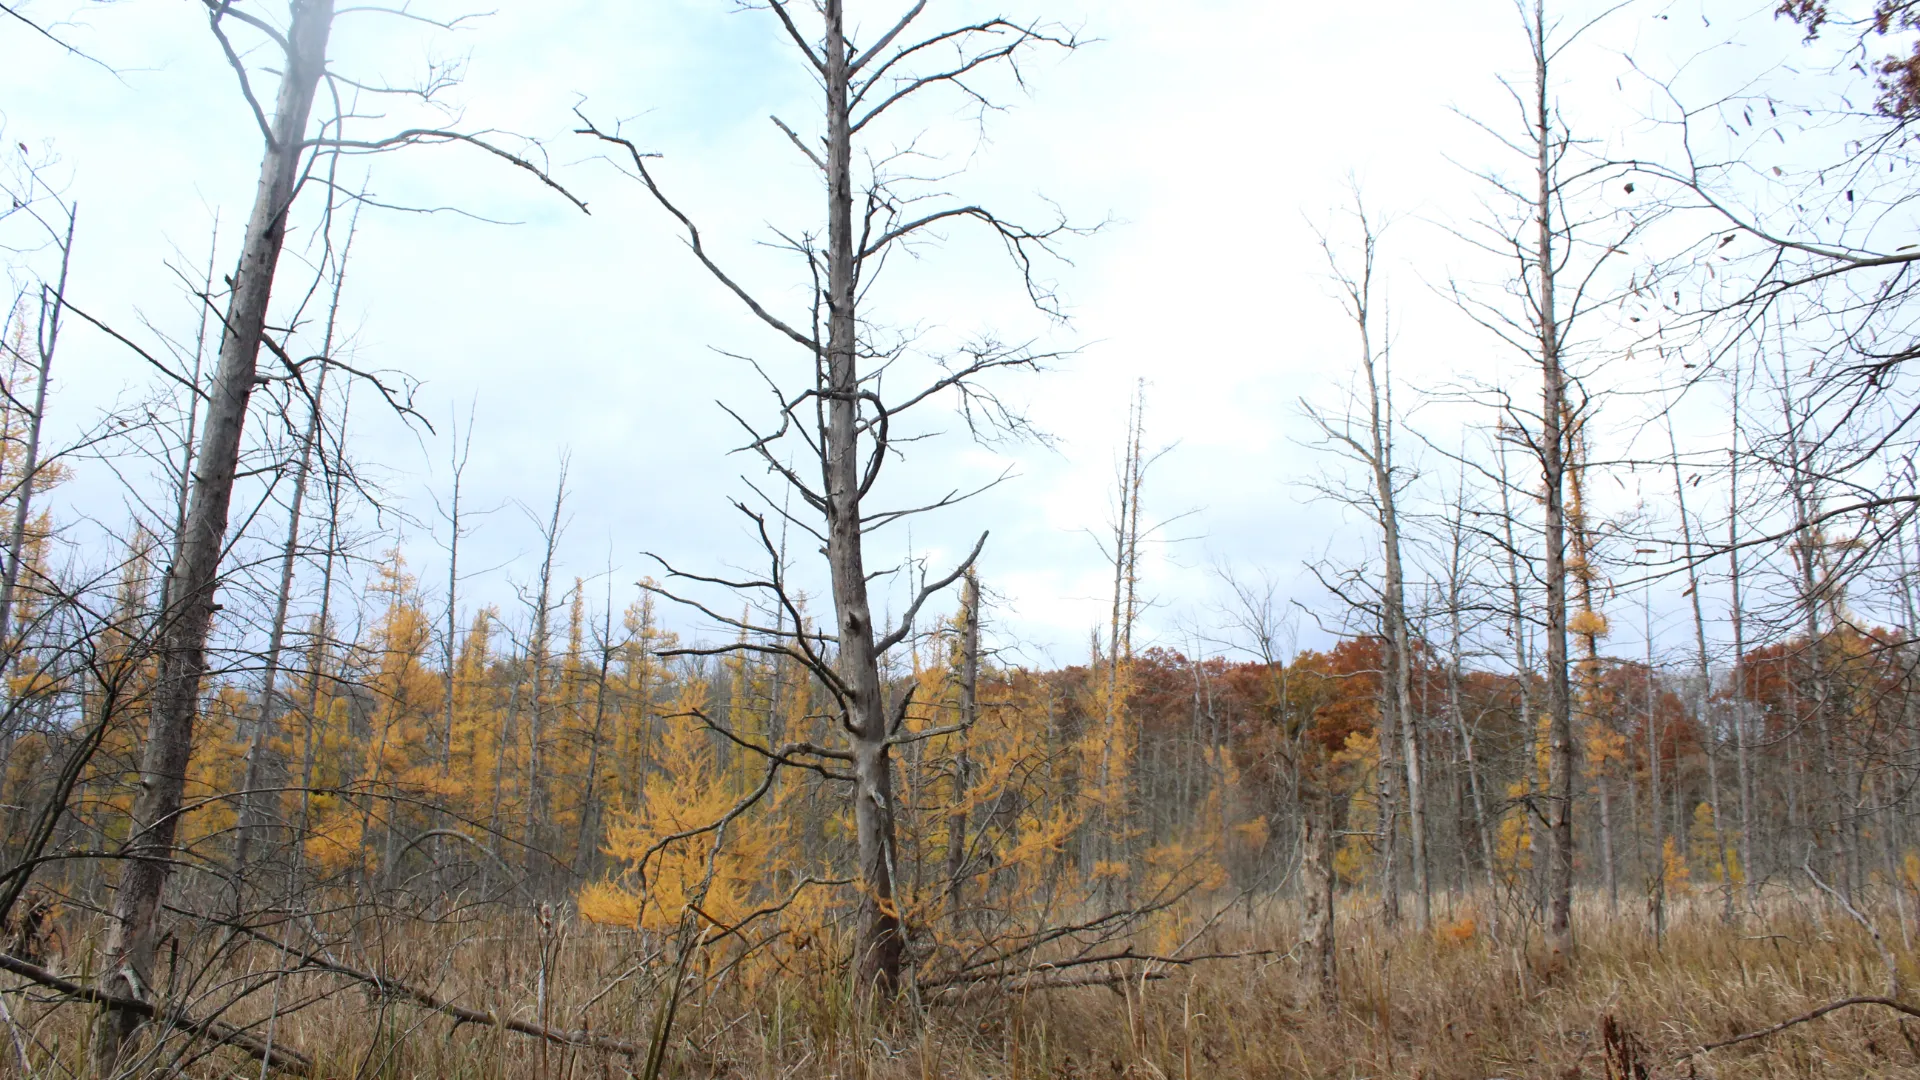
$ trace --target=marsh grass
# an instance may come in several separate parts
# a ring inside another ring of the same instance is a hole
[[[1733,921],[1723,920],[1719,897],[1697,896],[1670,906],[1667,934],[1656,941],[1646,921],[1584,898],[1578,952],[1571,960],[1547,954],[1535,934],[1488,935],[1470,902],[1455,903],[1428,934],[1380,923],[1377,904],[1351,898],[1340,912],[1340,1005],[1323,1009],[1292,954],[1298,920],[1284,903],[1235,913],[1210,934],[1210,951],[1273,950],[1270,954],[1179,968],[1131,969],[1125,983],[1012,995],[986,988],[954,1002],[907,1000],[886,1009],[863,1007],[829,938],[720,973],[714,956],[695,959],[671,1034],[661,1076],[884,1080],[1075,1078],[1319,1077],[1528,1078],[1608,1077],[1600,1031],[1605,1017],[1627,1033],[1656,1077],[1920,1076],[1920,1023],[1874,1007],[1852,1008],[1765,1039],[1679,1061],[1688,1049],[1781,1021],[1835,998],[1883,992],[1887,972],[1868,933],[1814,896],[1779,893]],[[670,977],[660,942],[588,925],[504,915],[482,922],[381,933],[372,922],[338,957],[494,1014],[647,1042]],[[376,989],[307,973],[280,980],[281,1003],[319,999],[276,1022],[275,1037],[313,1057],[316,1077],[361,1080],[413,1078],[571,1080],[638,1075],[642,1061],[534,1040],[493,1025],[455,1022]],[[18,1038],[0,1049],[0,1075],[83,1076],[86,1009],[8,993]],[[258,1076],[258,1063],[173,1038],[154,1048],[156,1064],[201,1052],[184,1070],[194,1076]],[[244,970],[201,971],[175,979],[200,1006],[227,1000]],[[1908,983],[1920,977],[1909,939],[1891,906],[1876,915]],[[266,949],[231,953],[226,967],[268,973],[273,957]],[[265,1014],[271,996],[259,991],[226,1012],[235,1021]],[[87,942],[74,938],[54,966],[76,972]]]

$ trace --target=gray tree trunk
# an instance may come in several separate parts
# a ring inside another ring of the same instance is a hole
[[[593,871],[598,850],[597,841],[600,813],[600,800],[605,796],[597,787],[606,712],[609,673],[615,648],[611,634],[611,594],[609,590],[604,611],[594,703],[594,717],[590,737],[586,776],[575,844],[575,875],[584,880]]]
[[[967,752],[967,741],[977,717],[977,688],[979,669],[980,598],[977,575],[970,570],[965,579],[961,668],[959,680],[959,721],[967,730],[959,734],[960,746],[954,762],[953,803],[948,812],[947,830],[948,909],[957,914],[963,910],[968,840],[971,767]]]
[[[546,734],[544,728],[544,712],[547,694],[552,579],[566,491],[567,466],[563,462],[550,516],[543,530],[544,550],[527,649],[530,666],[530,689],[525,817],[526,869],[529,879],[535,879],[547,862],[547,803],[541,751]]]
[[[1338,1009],[1337,944],[1335,919],[1334,828],[1330,794],[1323,778],[1306,779],[1308,804],[1300,815],[1300,842],[1304,905],[1303,916],[1311,966],[1322,1006],[1329,1011]]]
[[[1544,0],[1535,0],[1530,27],[1535,71],[1534,96],[1530,108],[1536,158],[1536,316],[1543,389],[1538,452],[1543,470],[1546,663],[1546,705],[1549,723],[1548,936],[1551,947],[1561,955],[1570,954],[1573,945],[1571,906],[1574,856],[1573,797],[1575,750],[1571,720],[1571,691],[1569,673],[1565,491],[1565,459],[1566,377],[1561,364],[1561,336],[1555,292],[1557,260],[1553,212],[1558,183],[1548,79],[1549,57]]]
[[[162,899],[170,869],[196,712],[234,481],[275,272],[280,257],[315,90],[323,72],[333,12],[333,0],[294,0],[286,55],[271,130],[222,334],[219,362],[212,385],[187,517],[177,560],[170,570],[160,630],[160,664],[125,860],[107,933],[100,970],[102,989],[117,996],[150,999]],[[93,1065],[102,1076],[114,1073],[142,1017],[135,1012],[109,1007],[96,1030]]]
[[[1388,645],[1388,701],[1397,733],[1406,794],[1411,858],[1418,927],[1424,931],[1431,924],[1431,885],[1428,859],[1425,796],[1418,723],[1411,699],[1411,638],[1405,604],[1404,574],[1392,452],[1391,386],[1382,387],[1391,377],[1389,368],[1376,374],[1376,359],[1363,306],[1360,319],[1363,342],[1363,362],[1368,388],[1372,461],[1384,552],[1383,613]]]
[[[278,793],[261,790],[276,785],[282,770],[279,762],[269,760],[272,753],[269,743],[279,713],[276,703],[285,632],[296,566],[305,497],[309,483],[312,458],[322,424],[325,388],[329,366],[324,360],[314,390],[314,401],[296,472],[289,513],[288,529],[281,553],[281,572],[271,626],[260,700],[248,746],[236,841],[236,879],[243,888],[252,848],[263,839]]]
[[[31,518],[31,502],[40,467],[40,452],[50,373],[61,328],[78,206],[69,211],[66,234],[62,246],[58,282],[51,298],[43,297],[37,349],[39,364],[35,376],[34,406],[30,418],[21,477],[17,484],[16,504],[5,556],[4,578],[0,578],[0,675],[4,675],[14,659],[12,613],[25,553],[27,528]]]
[[[1739,396],[1738,367],[1736,363],[1733,396],[1733,441],[1729,447],[1729,506],[1728,529],[1729,601],[1733,658],[1731,726],[1735,747],[1740,816],[1740,853],[1747,909],[1753,910],[1757,890],[1754,839],[1755,825],[1751,802],[1753,787],[1747,728],[1747,708],[1744,672],[1744,618],[1741,589],[1741,566],[1739,554],[1739,494],[1738,471]]]
[[[350,255],[354,229],[350,228],[333,284],[321,352],[321,364],[313,389],[309,422],[303,436],[289,506],[288,528],[281,552],[280,578],[272,617],[261,694],[246,753],[243,789],[236,831],[236,883],[243,889],[252,848],[264,838],[278,794],[262,789],[277,788],[284,780],[284,762],[275,759],[270,740],[280,712],[276,702],[292,588],[294,582],[305,501],[311,477],[311,468],[324,423],[325,397],[347,259]]]
[[[1711,714],[1712,681],[1699,579],[1695,559],[1694,538],[1685,500],[1685,485],[1670,416],[1668,425],[1677,508],[1681,521],[1688,587],[1695,632],[1696,657],[1700,681],[1696,698],[1697,723],[1700,727],[1709,776],[1709,810],[1713,819],[1712,832],[1722,885],[1724,918],[1731,919],[1733,912],[1732,875],[1726,857],[1727,846],[1723,834],[1714,726]]]

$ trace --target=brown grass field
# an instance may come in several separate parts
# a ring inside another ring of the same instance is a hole
[[[1738,921],[1724,922],[1718,897],[1698,896],[1673,904],[1665,938],[1656,944],[1645,919],[1583,899],[1579,953],[1568,963],[1546,955],[1537,942],[1491,941],[1467,903],[1436,904],[1437,929],[1422,935],[1405,922],[1390,930],[1356,900],[1340,911],[1340,1006],[1324,1009],[1297,962],[1297,922],[1284,904],[1223,920],[1205,944],[1210,951],[1273,950],[1268,954],[1182,967],[1134,967],[1124,984],[1016,993],[987,987],[956,1001],[903,1001],[883,1009],[859,1008],[839,958],[821,945],[719,971],[711,956],[691,966],[658,1075],[782,1080],[1279,1077],[1563,1078],[1632,1075],[1633,1057],[1650,1077],[1920,1077],[1920,1022],[1878,1005],[1854,1006],[1760,1039],[1687,1057],[1688,1050],[1778,1023],[1841,997],[1884,994],[1888,975],[1874,940],[1852,917],[1809,896],[1778,894]],[[656,1030],[667,975],[634,934],[519,916],[358,942],[358,960],[477,1010],[645,1044]],[[315,1077],[359,1080],[523,1078],[561,1080],[644,1075],[645,1060],[536,1040],[488,1023],[463,1023],[366,986],[303,972],[249,997],[228,1018],[317,999],[276,1023],[273,1038],[312,1057]],[[86,1007],[6,993],[15,1034],[0,1056],[0,1075],[83,1076]],[[155,1063],[184,1061],[187,1076],[259,1076],[259,1062],[177,1036],[156,1048]],[[1891,907],[1875,919],[1906,980],[1919,975],[1910,938]],[[246,972],[201,970],[190,994],[217,1001]],[[79,977],[84,965],[53,958],[51,965]],[[65,951],[77,959],[88,950],[77,940]],[[272,952],[248,956],[264,971]],[[1603,1032],[1616,1030],[1611,1060]]]

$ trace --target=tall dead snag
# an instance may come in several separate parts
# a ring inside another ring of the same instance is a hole
[[[1608,633],[1608,621],[1596,604],[1595,584],[1599,573],[1599,556],[1595,542],[1597,531],[1588,520],[1584,467],[1590,456],[1583,423],[1569,416],[1565,424],[1567,455],[1567,517],[1570,554],[1568,568],[1574,595],[1570,601],[1574,605],[1567,628],[1579,645],[1577,709],[1583,717],[1587,748],[1586,772],[1593,779],[1598,801],[1603,885],[1607,893],[1610,911],[1617,908],[1618,896],[1609,763],[1617,756],[1621,738],[1601,709],[1599,683],[1603,668],[1597,642]]]
[[[821,89],[821,135],[810,139],[775,117],[774,122],[819,175],[825,194],[825,229],[781,233],[785,247],[805,261],[811,304],[798,318],[783,318],[723,268],[694,223],[655,180],[645,152],[619,132],[583,120],[581,132],[618,147],[620,162],[680,226],[696,260],[764,324],[807,356],[803,389],[789,391],[772,378],[778,424],[764,431],[732,412],[748,433],[746,448],[797,495],[816,520],[794,521],[820,541],[829,572],[837,628],[830,645],[809,634],[764,514],[740,506],[758,525],[771,570],[765,580],[733,581],[676,573],[676,577],[756,592],[784,615],[775,627],[708,612],[709,616],[746,632],[748,640],[712,651],[774,651],[804,664],[829,694],[845,746],[764,751],[776,768],[803,760],[851,784],[861,893],[859,975],[862,985],[890,991],[900,983],[906,943],[894,892],[892,748],[932,734],[902,732],[910,694],[887,706],[880,674],[885,655],[908,639],[924,602],[962,578],[985,543],[985,535],[951,571],[915,589],[896,625],[882,629],[873,617],[865,540],[875,531],[917,513],[952,505],[967,496],[957,491],[918,507],[878,510],[868,503],[889,456],[903,449],[896,427],[914,407],[939,399],[957,400],[970,428],[1022,431],[1026,423],[979,381],[1000,368],[1034,368],[1043,356],[990,339],[969,341],[944,354],[930,355],[910,337],[886,338],[862,305],[887,256],[908,244],[924,247],[945,226],[976,225],[1005,245],[1035,306],[1058,317],[1053,297],[1034,266],[1070,228],[1063,222],[1033,230],[890,169],[895,151],[883,150],[856,168],[856,147],[877,140],[877,125],[896,107],[927,92],[951,89],[986,108],[983,83],[998,66],[1019,77],[1018,61],[1040,47],[1075,48],[1072,34],[996,17],[931,32],[915,30],[927,0],[920,0],[864,47],[850,39],[842,0],[820,0],[815,32],[803,31],[789,0],[768,0],[767,7]],[[927,379],[900,396],[882,392],[910,379],[904,361],[931,360]],[[795,520],[780,501],[766,498],[767,513]]]
[[[1727,453],[1728,499],[1726,552],[1728,563],[1728,619],[1731,631],[1732,668],[1729,723],[1735,746],[1740,815],[1740,867],[1745,887],[1744,905],[1749,912],[1755,909],[1758,866],[1754,858],[1755,819],[1751,800],[1754,792],[1747,731],[1747,698],[1744,627],[1742,600],[1740,453],[1741,366],[1737,361],[1730,366],[1730,432]]]
[[[342,97],[318,132],[309,133],[316,91],[328,71],[328,45],[336,12],[334,0],[289,0],[283,27],[228,0],[200,0],[215,37],[265,143],[260,174],[222,320],[216,371],[204,392],[204,414],[158,623],[158,662],[139,785],[100,968],[105,1017],[94,1033],[94,1068],[112,1074],[144,1015],[117,1002],[148,999],[163,895],[171,864],[212,618],[248,410],[254,389],[264,381],[302,379],[312,357],[299,361],[266,334],[269,306],[293,205],[317,154],[368,154],[412,145],[458,143],[476,147],[531,173],[585,210],[536,163],[470,134],[427,128],[409,128],[375,139],[346,138],[345,125],[385,114],[355,113]],[[255,74],[231,36],[242,29],[263,39],[280,83],[270,116],[255,88]],[[421,91],[340,81],[336,84],[370,96],[423,96]],[[266,347],[287,370],[269,378],[258,371],[258,357]],[[398,9],[360,6],[344,10],[419,20]],[[407,411],[390,389],[370,379],[395,408]],[[333,179],[315,177],[313,186],[333,189]]]
[[[285,769],[270,745],[280,720],[280,682],[291,598],[300,551],[301,532],[314,461],[324,428],[326,389],[331,365],[324,359],[333,352],[346,264],[354,236],[351,226],[333,275],[332,290],[322,342],[320,368],[311,388],[308,422],[299,444],[288,511],[287,531],[280,552],[279,578],[269,632],[259,703],[246,750],[244,781],[236,833],[235,878],[245,880],[252,848],[263,840],[280,800],[276,789],[285,782]]]
[[[1368,469],[1368,489],[1350,501],[1359,503],[1381,530],[1383,563],[1378,588],[1379,624],[1386,648],[1382,685],[1381,764],[1383,795],[1392,795],[1390,780],[1404,781],[1418,925],[1424,931],[1431,923],[1431,893],[1420,729],[1412,706],[1411,641],[1406,605],[1398,497],[1407,480],[1394,462],[1394,423],[1389,342],[1376,342],[1374,319],[1374,280],[1379,232],[1356,195],[1354,211],[1361,243],[1358,269],[1345,269],[1330,240],[1323,236],[1322,243],[1348,315],[1358,333],[1360,370],[1364,384],[1345,416],[1335,419],[1306,404],[1305,409],[1327,441],[1356,459]],[[1388,838],[1383,855],[1389,872],[1383,878],[1390,917],[1399,913],[1393,868],[1397,857],[1388,818],[1398,810],[1390,798],[1383,798],[1381,814]]]
[[[1531,455],[1539,467],[1539,486],[1528,493],[1540,502],[1542,554],[1537,575],[1546,595],[1537,621],[1544,633],[1544,718],[1548,748],[1548,782],[1544,802],[1548,856],[1545,876],[1548,941],[1557,954],[1571,950],[1576,758],[1569,645],[1570,519],[1571,440],[1591,407],[1569,365],[1579,352],[1575,324],[1618,297],[1608,296],[1602,271],[1646,222],[1644,217],[1610,209],[1597,194],[1597,170],[1572,159],[1584,149],[1568,129],[1554,102],[1551,74],[1554,63],[1595,21],[1568,30],[1548,15],[1545,0],[1517,0],[1529,49],[1530,83],[1505,85],[1525,124],[1524,135],[1476,122],[1506,149],[1526,158],[1528,181],[1509,180],[1494,171],[1479,174],[1504,207],[1479,235],[1462,234],[1463,239],[1520,271],[1494,298],[1479,301],[1454,290],[1456,303],[1537,369],[1541,389],[1537,406],[1530,407],[1501,390],[1489,391],[1502,414],[1501,435]]]
[[[77,206],[62,204],[67,219],[63,240],[50,224],[60,255],[58,279],[53,286],[42,285],[35,351],[33,406],[29,415],[20,477],[15,483],[14,513],[4,552],[4,570],[0,580],[0,675],[11,666],[14,651],[11,621],[26,548],[32,500],[43,467],[41,462],[42,438],[50,376],[60,333],[77,216]]]
[[[1544,0],[1535,0],[1529,31],[1535,79],[1531,113],[1536,157],[1536,230],[1534,313],[1542,382],[1541,425],[1535,445],[1543,473],[1546,609],[1546,704],[1549,722],[1549,821],[1548,936],[1558,953],[1570,952],[1573,863],[1573,794],[1574,760],[1568,642],[1565,418],[1568,414],[1566,374],[1562,362],[1563,332],[1556,289],[1556,207],[1558,158],[1565,152],[1566,139],[1556,137],[1549,97],[1549,56]]]
[[[968,869],[967,836],[969,825],[972,776],[972,766],[963,734],[953,765],[953,793],[947,821],[947,896],[950,909],[956,912],[963,910],[965,875]],[[978,717],[978,684],[980,665],[980,593],[977,571],[969,569],[965,578],[962,602],[962,629],[957,677],[959,700],[959,723],[970,730]]]
[[[546,720],[545,705],[555,696],[551,644],[551,616],[560,603],[553,597],[553,580],[559,541],[566,525],[563,517],[569,461],[563,457],[550,514],[544,519],[531,515],[543,541],[543,555],[533,594],[524,598],[532,610],[526,652],[530,674],[530,703],[527,736],[525,816],[524,834],[526,869],[529,879],[534,881],[548,864],[549,841],[546,770],[543,766],[543,745],[553,737]]]
[[[1114,570],[1106,654],[1089,672],[1098,681],[1092,689],[1100,704],[1100,727],[1093,733],[1097,760],[1089,760],[1092,789],[1084,794],[1099,808],[1083,849],[1089,858],[1088,871],[1101,879],[1103,893],[1110,903],[1135,885],[1133,847],[1140,834],[1141,734],[1128,709],[1135,658],[1131,640],[1144,604],[1138,592],[1142,541],[1152,541],[1170,519],[1143,528],[1141,516],[1145,474],[1171,447],[1149,452],[1144,447],[1145,379],[1141,379],[1129,403],[1127,436],[1116,477],[1115,500],[1116,517],[1111,527],[1111,547],[1101,541],[1101,553]]]
[[[1687,594],[1691,601],[1699,681],[1695,688],[1696,719],[1708,772],[1708,806],[1712,819],[1711,834],[1715,849],[1713,858],[1722,887],[1723,918],[1731,920],[1734,911],[1733,888],[1733,869],[1728,860],[1728,847],[1724,835],[1716,750],[1717,726],[1711,714],[1712,676],[1695,546],[1694,528],[1687,509],[1686,492],[1687,485],[1670,410],[1666,415],[1674,485],[1676,510],[1679,517],[1686,568]]]
[[[218,577],[245,420],[253,390],[273,281],[302,164],[309,114],[324,70],[334,10],[333,0],[293,0],[289,27],[281,39],[285,61],[273,117],[265,126],[265,154],[222,329],[218,365],[212,381],[186,519],[175,564],[168,571],[152,711],[122,873],[111,916],[102,966],[102,990],[114,996],[146,1001],[150,995],[159,916],[179,816]],[[94,1038],[95,1069],[111,1076],[143,1014],[109,1003]],[[222,4],[209,16],[218,35],[227,11]]]

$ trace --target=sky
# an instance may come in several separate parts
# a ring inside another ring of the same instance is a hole
[[[1099,230],[1062,245],[1067,262],[1046,267],[1070,318],[1058,325],[1034,313],[1001,252],[962,229],[890,269],[875,315],[941,343],[989,333],[1061,354],[1043,371],[999,384],[1049,439],[979,446],[945,417],[889,469],[885,497],[901,503],[1007,476],[983,496],[881,536],[871,566],[911,553],[936,573],[990,531],[982,566],[1002,642],[1033,663],[1075,663],[1103,618],[1112,583],[1095,538],[1107,528],[1130,395],[1144,387],[1147,446],[1164,449],[1144,487],[1147,523],[1167,523],[1147,552],[1141,591],[1155,601],[1136,640],[1207,652],[1223,571],[1270,579],[1305,609],[1332,610],[1304,564],[1359,559],[1372,541],[1363,523],[1301,482],[1325,470],[1299,403],[1338,403],[1356,354],[1314,230],[1342,239],[1352,187],[1388,225],[1381,258],[1408,421],[1441,446],[1469,437],[1484,419],[1412,392],[1513,375],[1515,362],[1440,295],[1449,279],[1495,288],[1503,271],[1458,240],[1487,193],[1476,172],[1521,167],[1468,118],[1510,127],[1514,113],[1498,78],[1526,76],[1526,44],[1511,0],[1391,0],[1359,6],[1249,0],[1021,0],[1008,11],[1069,27],[1084,43],[1067,55],[1035,55],[981,123],[952,95],[894,119],[875,146],[919,144],[942,190],[1032,219],[1060,211]],[[668,217],[577,128],[575,111],[661,155],[649,165],[741,281],[793,312],[805,282],[768,241],[818,221],[819,187],[770,115],[811,132],[812,85],[769,13],[718,0],[499,0],[496,11],[450,32],[367,12],[340,16],[333,65],[363,83],[407,83],[435,63],[459,62],[443,125],[536,138],[556,179],[589,204],[587,215],[521,173],[466,147],[420,148],[356,162],[380,202],[442,211],[367,210],[357,233],[344,304],[356,365],[406,373],[431,432],[357,399],[353,447],[379,476],[413,570],[432,583],[444,574],[432,498],[448,490],[449,432],[473,416],[468,506],[488,511],[463,551],[473,599],[508,603],[539,561],[534,517],[549,501],[563,459],[570,493],[561,557],[567,572],[593,577],[610,564],[618,606],[640,575],[662,573],[645,552],[705,573],[752,561],[754,543],[730,499],[749,495],[739,430],[716,402],[764,418],[767,396],[747,356],[781,377],[797,362],[693,261]],[[50,148],[81,215],[72,296],[93,315],[141,334],[190,337],[196,313],[179,280],[204,263],[217,219],[221,265],[230,261],[256,177],[260,136],[197,6],[181,0],[33,1],[21,8],[115,71],[57,49],[16,23],[0,22],[0,122],[8,142]],[[1641,72],[1680,72],[1703,83],[1776,63],[1797,40],[1755,1],[1647,0],[1614,11],[1563,58],[1555,98],[1606,142],[1630,140],[1656,105]],[[56,422],[72,430],[152,386],[152,370],[103,335],[75,330],[56,373]],[[124,502],[109,482],[84,477],[64,495],[76,512],[110,518]],[[922,21],[932,27],[1000,12],[974,0],[932,0]],[[852,3],[866,38],[906,4]],[[1565,25],[1581,25],[1599,6],[1567,4]],[[447,19],[464,9],[436,0],[413,9]],[[1326,640],[1303,613],[1301,643]]]

